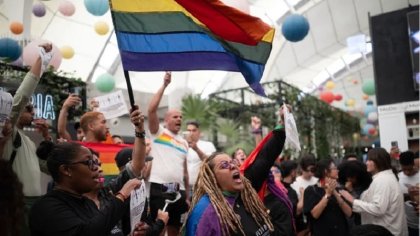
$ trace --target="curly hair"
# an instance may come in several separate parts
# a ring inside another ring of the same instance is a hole
[[[218,184],[214,173],[212,169],[213,165],[212,161],[214,158],[223,153],[217,152],[214,153],[202,163],[194,190],[191,206],[188,212],[188,216],[191,214],[194,208],[202,197],[204,195],[208,195],[211,203],[215,210],[222,228],[222,235],[229,235],[231,231],[245,235],[240,219],[235,213],[233,208],[230,206]],[[265,207],[258,197],[258,196],[248,179],[241,175],[244,185],[244,189],[240,192],[240,196],[244,204],[246,211],[250,213],[260,228],[264,223],[268,226],[270,231],[274,231],[274,228],[270,220],[270,218]],[[182,232],[185,228],[187,220],[185,221],[181,231]]]
[[[7,161],[0,159],[0,223],[0,235],[20,235],[21,231],[22,220],[24,219],[24,203],[23,186]]]

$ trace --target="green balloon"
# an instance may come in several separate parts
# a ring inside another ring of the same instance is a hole
[[[372,79],[370,80],[368,80],[364,82],[362,86],[362,90],[365,94],[370,95],[374,95],[375,93],[375,87],[374,80]]]
[[[115,86],[115,81],[112,75],[108,74],[109,73],[104,73],[98,77],[95,83],[95,86],[98,91],[106,93],[109,92],[113,90]]]

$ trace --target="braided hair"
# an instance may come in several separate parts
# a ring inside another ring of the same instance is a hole
[[[235,213],[233,209],[226,200],[224,195],[217,182],[216,177],[213,171],[214,164],[213,159],[219,155],[224,154],[219,152],[214,153],[202,163],[194,190],[191,206],[188,212],[188,216],[191,214],[195,206],[203,196],[207,194],[220,222],[222,231],[222,235],[230,235],[230,232],[238,233],[238,231],[243,235],[245,235],[240,219]],[[270,231],[274,231],[274,228],[270,220],[270,218],[265,207],[258,197],[249,180],[241,175],[241,178],[244,184],[244,189],[240,192],[240,196],[247,212],[250,213],[257,223],[260,228],[263,224],[267,225]],[[181,231],[182,232],[185,228],[187,221],[185,221]]]

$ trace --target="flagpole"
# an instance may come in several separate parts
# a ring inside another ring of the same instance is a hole
[[[130,71],[124,70],[124,76],[126,81],[128,94],[129,96],[130,104],[133,109],[135,104],[133,92],[130,79],[129,72]]]

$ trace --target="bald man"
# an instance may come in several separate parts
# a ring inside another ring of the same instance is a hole
[[[185,213],[188,209],[188,204],[186,199],[189,199],[189,184],[187,166],[188,143],[179,133],[182,122],[182,113],[178,110],[170,110],[165,114],[164,121],[164,126],[159,124],[159,118],[157,114],[157,110],[162,97],[166,88],[171,83],[171,73],[166,71],[163,84],[154,96],[149,104],[148,113],[150,137],[152,142],[152,147],[150,155],[154,157],[149,179],[150,185],[150,207],[152,218],[156,218],[157,211],[165,206],[165,199],[173,199],[180,188],[182,197],[178,201],[168,206],[169,218],[167,232],[169,236],[178,235],[181,224],[181,215]]]

